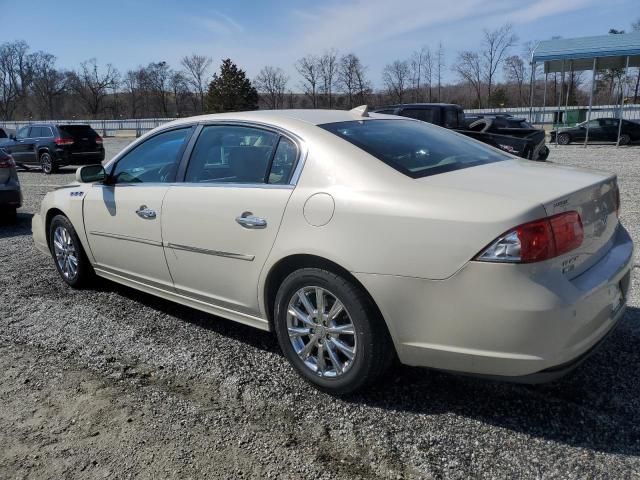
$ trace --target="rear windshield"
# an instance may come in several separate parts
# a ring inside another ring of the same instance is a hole
[[[319,126],[353,144],[399,171],[413,178],[417,178],[509,159],[510,157],[481,143],[463,136],[423,122],[408,120],[381,120],[350,121],[324,124]]]
[[[60,125],[59,128],[63,134],[65,134],[71,137],[87,137],[91,138],[99,136],[89,125]]]

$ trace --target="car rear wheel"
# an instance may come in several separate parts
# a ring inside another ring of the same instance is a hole
[[[50,174],[56,171],[57,167],[54,162],[52,156],[47,152],[43,152],[39,158],[42,170],[46,174]]]
[[[65,282],[69,285],[75,288],[81,288],[88,285],[93,276],[93,270],[88,260],[74,228],[70,221],[64,215],[57,215],[52,219],[49,230],[49,238],[50,248],[57,271]]]
[[[17,220],[17,209],[14,207],[8,207],[0,210],[0,219],[5,222],[10,223],[15,223]]]
[[[565,133],[562,133],[558,135],[557,139],[557,143],[561,145],[567,145],[571,142],[571,138],[569,134]]]
[[[369,298],[361,288],[339,275],[325,270],[314,268],[304,268],[291,273],[283,282],[276,296],[274,322],[280,346],[286,357],[303,378],[321,390],[335,394],[349,394],[375,381],[390,365],[395,355],[392,343],[384,322]]]
[[[627,134],[622,134],[619,139],[619,145],[624,146],[629,145],[631,142],[631,137]]]

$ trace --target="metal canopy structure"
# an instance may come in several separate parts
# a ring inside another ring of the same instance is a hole
[[[612,34],[599,36],[541,41],[532,52],[531,89],[530,113],[533,107],[533,97],[536,65],[540,63],[544,64],[545,84],[542,109],[546,108],[546,102],[547,74],[552,73],[561,73],[562,79],[560,92],[558,96],[558,113],[562,104],[562,94],[564,88],[565,72],[593,70],[592,82],[587,117],[587,128],[585,142],[585,147],[588,141],[589,125],[591,114],[596,71],[604,69],[624,69],[623,81],[620,82],[621,98],[617,146],[619,145],[622,122],[624,102],[624,89],[626,82],[627,71],[629,67],[640,67],[640,31],[627,34]],[[569,97],[570,84],[567,88],[565,106],[565,120]]]

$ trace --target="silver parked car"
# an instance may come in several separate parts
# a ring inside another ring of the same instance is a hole
[[[0,215],[13,221],[16,217],[16,212],[22,203],[22,196],[21,189],[15,162],[12,156],[0,148]]]

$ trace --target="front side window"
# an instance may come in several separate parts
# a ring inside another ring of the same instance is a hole
[[[137,146],[131,151],[124,155],[116,164],[110,176],[111,183],[123,184],[128,183],[169,183],[174,181],[184,145],[191,131],[191,126],[161,133],[150,138]]]
[[[402,116],[419,120],[430,123],[435,123],[435,111],[432,109],[405,109],[401,112],[401,116]]]
[[[197,140],[187,168],[185,181],[195,183],[236,183],[245,184],[264,183],[274,152],[278,144],[279,135],[273,132],[251,127],[224,125],[213,125],[204,127]],[[286,158],[281,161],[283,168],[286,162]]]
[[[31,127],[26,126],[19,129],[16,134],[16,138],[19,139],[27,138],[29,129]]]
[[[373,120],[349,121],[325,124],[319,126],[358,147],[402,173],[413,178],[417,178],[510,159],[511,157],[483,144],[461,135],[420,122],[408,120]]]

